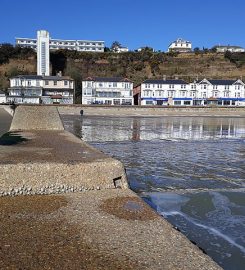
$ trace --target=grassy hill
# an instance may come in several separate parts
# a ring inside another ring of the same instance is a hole
[[[203,52],[182,54],[170,53],[164,53],[154,52],[147,50],[139,52],[115,53],[110,52],[100,53],[79,52],[73,51],[62,50],[51,52],[50,58],[53,75],[60,71],[65,75],[69,75],[75,79],[77,83],[77,87],[78,93],[81,88],[81,79],[90,76],[121,76],[129,78],[137,84],[148,78],[162,78],[162,76],[183,78],[187,81],[191,81],[195,79],[200,79],[205,77],[210,78],[245,78],[245,53],[241,53],[231,54],[232,53],[221,54],[210,52]],[[4,44],[0,46],[0,89],[7,89],[9,84],[8,79],[18,74],[36,74],[36,52],[30,49],[23,49],[18,47],[14,47],[8,44]]]

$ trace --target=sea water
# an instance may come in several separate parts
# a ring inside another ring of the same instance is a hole
[[[131,188],[136,192],[161,215],[225,269],[245,269],[245,118],[195,117],[113,117],[73,116],[63,115],[63,121],[66,129],[95,147],[112,156],[121,160],[125,165]]]

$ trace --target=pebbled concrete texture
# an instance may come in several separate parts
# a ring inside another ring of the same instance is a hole
[[[107,156],[101,152],[82,141],[70,133],[65,131],[34,131],[10,132],[4,135],[0,140],[0,195],[44,194],[74,192],[98,189],[97,190],[110,188],[128,188],[128,185],[123,164],[117,160]]]
[[[11,131],[16,130],[64,130],[64,128],[56,107],[52,107],[32,106],[28,106],[20,105],[22,106],[17,106],[11,125],[10,129]]]
[[[37,107],[19,106],[15,113],[11,131],[3,135],[0,139],[0,233],[0,269],[85,269],[89,270],[106,269],[167,269],[210,270],[222,269],[198,248],[147,205],[133,192],[129,189],[123,163],[106,155],[85,143],[78,138],[53,123],[58,117],[58,124],[60,119],[56,109],[49,111],[49,107]],[[41,130],[37,127],[40,121]],[[50,131],[48,124],[50,116]]]
[[[208,256],[204,254],[185,237],[159,216],[147,205],[131,191],[114,189],[70,194],[33,196],[5,197],[0,198],[0,236],[1,240],[0,259],[0,269],[7,269],[140,269],[168,269],[174,270],[186,269],[190,270],[203,269],[209,270],[220,269]]]

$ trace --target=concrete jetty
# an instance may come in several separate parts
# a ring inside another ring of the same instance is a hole
[[[141,200],[134,192],[129,189],[123,165],[118,161],[93,148],[71,134],[63,130],[58,120],[59,129],[53,122],[51,131],[45,123],[57,117],[58,113],[53,110],[45,114],[45,119],[40,120],[43,124],[42,129],[32,121],[31,114],[38,115],[39,107],[33,107],[30,111],[28,106],[19,106],[16,110],[10,132],[4,135],[0,140],[0,191],[3,196],[0,199],[0,211],[1,215],[0,224],[0,269],[7,269],[172,269],[208,269],[222,269],[198,248]],[[23,121],[24,130],[20,129]],[[21,118],[22,113],[26,116]]]

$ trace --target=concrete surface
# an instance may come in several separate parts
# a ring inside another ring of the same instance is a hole
[[[30,106],[26,106],[22,105],[21,106],[17,106],[10,129],[11,130],[64,130],[64,128],[61,120],[57,112],[57,108],[55,107]]]
[[[0,269],[114,269],[129,269],[140,270],[144,269],[195,270],[207,269],[206,270],[222,269],[180,233],[174,229],[131,191],[114,189],[115,190],[94,191],[62,195],[4,197],[0,198],[0,237],[1,241],[0,258]]]
[[[0,106],[0,137],[9,130],[11,124],[12,118],[10,114],[2,107],[2,109]]]
[[[117,188],[117,187],[126,188],[128,187],[127,181],[123,164],[117,160],[107,156],[101,152],[82,141],[67,131],[42,131],[30,130],[32,131],[11,132],[4,135],[0,140],[0,195],[42,194],[60,193],[98,189]]]

